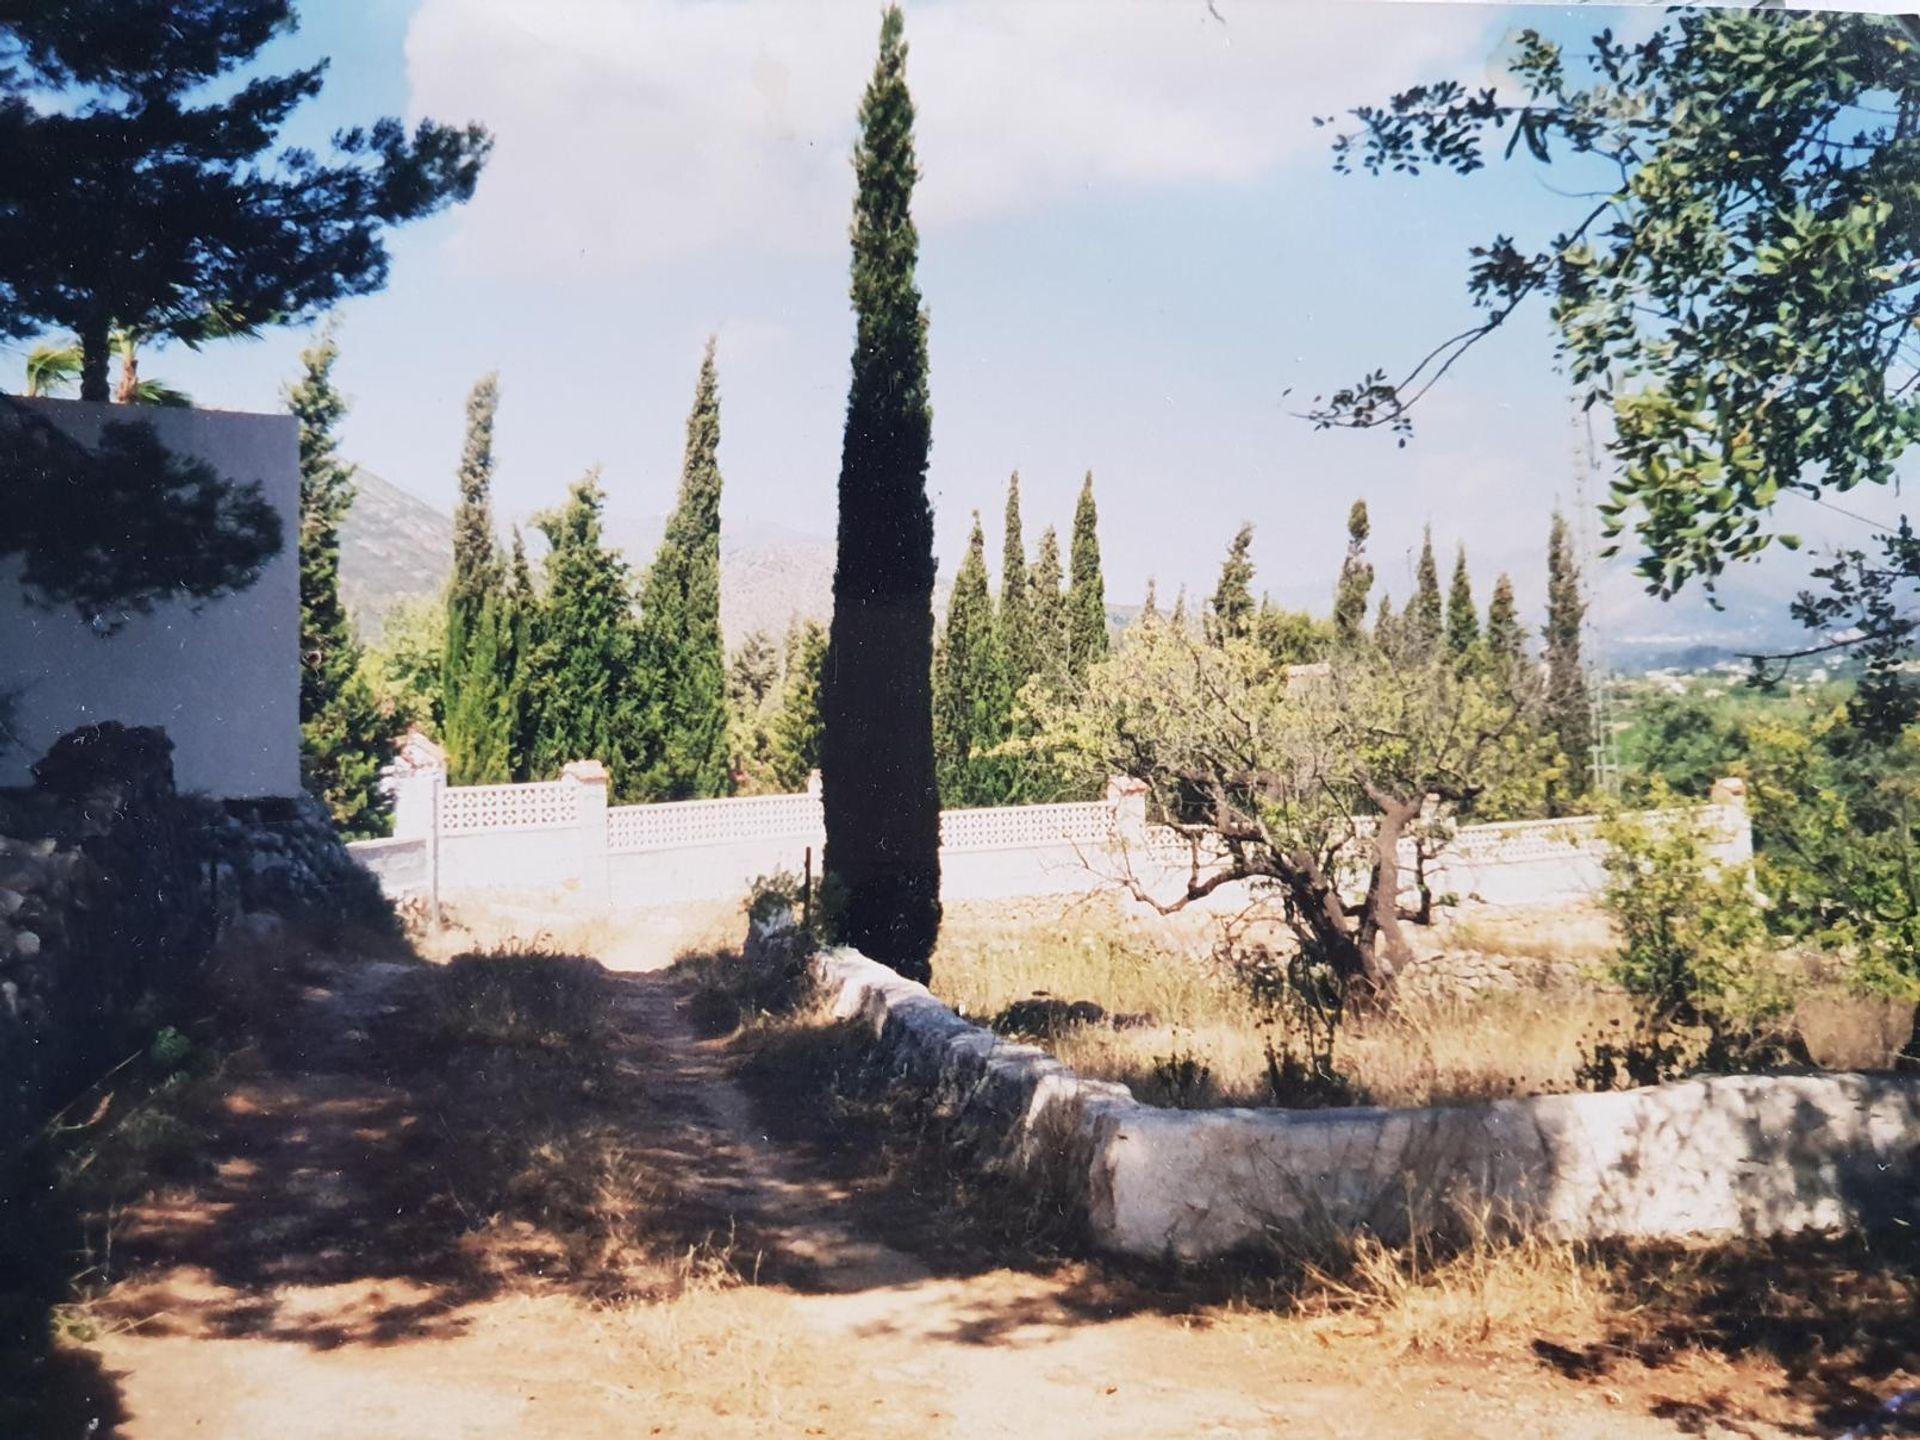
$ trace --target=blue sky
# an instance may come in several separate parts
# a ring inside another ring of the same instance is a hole
[[[1375,364],[1394,370],[1470,319],[1462,279],[1469,247],[1499,231],[1542,240],[1577,206],[1530,166],[1408,181],[1336,176],[1315,116],[1379,98],[1418,78],[1488,76],[1513,30],[1531,24],[1568,36],[1656,23],[1646,12],[1407,4],[1245,4],[1091,5],[909,4],[910,80],[920,106],[922,285],[930,315],[935,426],[931,478],[943,564],[956,560],[975,507],[985,511],[994,554],[1007,473],[1021,471],[1030,544],[1044,523],[1066,528],[1082,473],[1094,471],[1110,596],[1137,600],[1149,576],[1204,593],[1240,520],[1255,522],[1259,584],[1291,603],[1327,604],[1351,499],[1369,500],[1382,582],[1402,596],[1423,523],[1446,549],[1466,541],[1483,604],[1497,569],[1512,569],[1525,607],[1538,605],[1548,514],[1571,490],[1570,415],[1541,312],[1529,314],[1475,353],[1432,398],[1410,446],[1380,434],[1316,433],[1291,411]],[[385,113],[488,122],[500,145],[473,205],[396,235],[389,290],[341,308],[341,379],[356,405],[344,431],[351,458],[444,509],[451,507],[464,393],[483,370],[501,371],[497,506],[512,515],[553,503],[588,465],[602,462],[613,511],[657,515],[670,504],[700,344],[719,334],[726,516],[830,535],[851,334],[846,288],[847,153],[877,25],[877,5],[711,0],[309,0],[300,34],[274,46],[268,64],[333,57],[329,90],[302,121],[304,139]],[[284,334],[145,362],[209,406],[274,409],[303,337]],[[1622,630],[1686,629],[1615,582],[1606,587],[1606,613]]]

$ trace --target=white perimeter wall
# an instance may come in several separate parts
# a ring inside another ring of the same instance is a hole
[[[162,442],[180,457],[206,462],[230,482],[257,482],[282,519],[283,546],[251,588],[196,609],[182,602],[161,602],[148,616],[133,615],[116,635],[99,636],[67,606],[41,610],[23,599],[16,562],[0,562],[0,689],[19,691],[14,704],[15,743],[0,756],[0,785],[30,784],[30,767],[59,736],[81,726],[109,720],[164,728],[173,742],[177,786],[223,798],[286,797],[299,793],[298,748],[299,603],[298,586],[299,479],[296,423],[293,417],[9,398],[87,445],[96,444],[107,421],[140,420],[151,424]]]
[[[824,832],[819,798],[811,795],[756,797],[606,808],[604,778],[449,789],[429,774],[403,782],[394,840],[353,846],[391,896],[427,893],[437,868],[438,893],[445,898],[502,898],[604,909],[644,909],[697,901],[739,901],[756,878],[784,871],[799,877],[811,851],[814,875],[819,876]],[[1145,822],[1139,806],[1116,801],[950,811],[942,814],[941,895],[947,902],[1083,895],[1117,888],[1130,876],[1164,904],[1181,895],[1192,873],[1192,852],[1176,834]],[[1434,894],[1505,907],[1550,904],[1598,896],[1606,880],[1598,819],[1586,818],[1460,827],[1427,872]],[[1722,863],[1745,864],[1752,856],[1745,805],[1732,800],[1686,812]],[[1246,908],[1262,881],[1223,885],[1196,908],[1232,914]],[[1403,885],[1413,884],[1415,856],[1410,842],[1401,851]],[[1217,862],[1203,854],[1200,874],[1210,874]],[[1350,880],[1364,884],[1364,866],[1355,864]]]

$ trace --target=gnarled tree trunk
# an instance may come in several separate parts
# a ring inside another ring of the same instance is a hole
[[[1360,926],[1363,944],[1376,955],[1376,963],[1390,977],[1414,957],[1401,928],[1398,905],[1399,888],[1399,846],[1408,826],[1420,816],[1422,805],[1417,801],[1399,800],[1375,791],[1372,797],[1380,812],[1373,836],[1373,861]]]

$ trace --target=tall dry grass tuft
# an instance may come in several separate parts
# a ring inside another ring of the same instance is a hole
[[[934,961],[934,989],[940,997],[977,1022],[1042,1042],[1078,1074],[1128,1084],[1143,1101],[1185,1108],[1274,1105],[1268,1055],[1286,1042],[1276,1019],[1239,980],[1223,970],[1113,932],[1070,936],[1053,926],[974,932],[944,942]],[[1386,1014],[1349,1017],[1334,1058],[1356,1101],[1392,1106],[1420,1106],[1570,1090],[1586,1046],[1632,1013],[1625,997],[1600,991],[1514,990],[1467,1000],[1407,992]]]
[[[509,944],[485,953],[461,955],[431,973],[426,1009],[428,1037],[445,1045],[484,1044],[532,1050],[568,1050],[597,1043],[605,1035],[607,994],[605,977],[596,962],[523,944]]]

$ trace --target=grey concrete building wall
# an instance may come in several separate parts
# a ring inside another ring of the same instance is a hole
[[[299,793],[299,613],[298,570],[299,486],[297,425],[291,416],[127,407],[71,401],[7,399],[8,405],[23,405],[82,443],[96,444],[107,422],[137,418],[152,424],[163,444],[180,456],[206,463],[232,482],[257,482],[282,519],[284,545],[248,590],[202,606],[163,601],[149,615],[133,615],[117,634],[101,636],[69,607],[37,608],[23,598],[16,562],[0,562],[0,689],[13,690],[14,743],[0,753],[0,786],[28,783],[30,766],[62,734],[84,725],[108,720],[163,727],[174,742],[175,777],[180,788],[223,798],[285,797]]]

